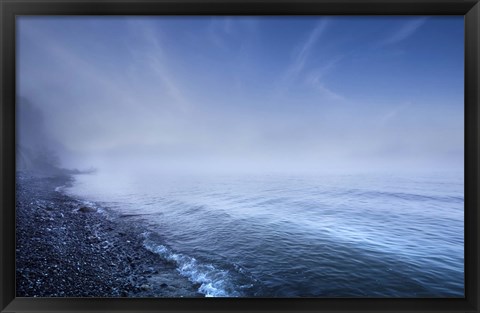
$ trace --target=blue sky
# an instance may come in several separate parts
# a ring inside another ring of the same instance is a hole
[[[463,65],[463,17],[384,16],[332,16],[324,17],[17,17],[18,50],[17,55],[18,95],[27,99],[42,111],[48,133],[67,166],[105,166],[114,160],[175,168],[296,170],[357,169],[463,169]]]

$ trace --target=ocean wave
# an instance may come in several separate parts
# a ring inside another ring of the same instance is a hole
[[[177,267],[177,271],[183,276],[187,278],[192,282],[200,285],[198,291],[208,297],[236,297],[241,296],[241,293],[234,288],[233,279],[229,270],[219,268],[212,264],[199,262],[196,258],[176,252],[162,244],[159,244],[148,238],[148,233],[145,233],[144,247],[150,251],[159,255],[166,260],[175,263]]]
[[[454,203],[461,203],[464,201],[464,197],[449,195],[442,196],[436,195],[429,195],[410,193],[395,192],[377,191],[367,191],[363,192],[358,193],[363,197],[372,198],[379,198],[386,197],[397,198],[403,200],[418,202],[436,201]]]

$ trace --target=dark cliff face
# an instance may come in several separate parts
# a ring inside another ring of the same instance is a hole
[[[61,174],[62,170],[58,165],[59,163],[57,159],[47,152],[39,151],[32,149],[27,148],[17,144],[16,147],[16,170],[19,171],[29,172],[33,174],[40,174],[44,175],[53,174],[51,175]]]
[[[60,151],[65,154],[65,148],[59,143],[53,140],[47,131],[43,114],[37,106],[27,99],[19,97],[16,104],[16,171],[28,172],[29,174],[37,176],[52,176],[74,174],[85,174],[95,172],[95,169],[91,168],[87,170],[67,169],[61,167],[61,163],[58,151]]]
[[[24,98],[18,98],[16,105],[16,171],[25,171],[38,174],[58,174],[60,162],[58,157],[55,153],[53,149],[54,144],[47,134],[44,119],[40,110],[31,102]]]

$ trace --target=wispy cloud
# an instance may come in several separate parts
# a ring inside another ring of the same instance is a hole
[[[320,81],[316,81],[313,85],[315,89],[316,90],[324,96],[325,96],[328,98],[335,100],[345,100],[345,97],[327,87],[326,87],[324,83]]]
[[[205,36],[212,47],[211,51],[215,51],[215,54],[222,55],[222,57],[229,56],[223,60],[229,60],[222,66],[221,71],[228,72],[228,76],[222,78],[222,80],[228,79],[240,95],[246,93],[244,87],[252,82],[247,78],[257,69],[254,66],[256,55],[256,51],[258,48],[258,21],[250,17],[224,17],[220,18],[216,17],[210,20],[207,27],[205,27]]]
[[[393,32],[386,38],[377,45],[380,47],[390,45],[398,43],[407,39],[411,36],[426,22],[427,18],[422,16],[421,18],[415,19],[407,22]]]
[[[325,81],[325,77],[341,60],[345,56],[341,55],[337,55],[330,58],[326,58],[322,65],[318,66],[312,70],[308,65],[311,58],[312,58],[311,53],[329,25],[327,19],[322,19],[310,32],[303,42],[296,47],[293,59],[293,61],[284,73],[276,92],[277,96],[282,96],[289,86],[301,77],[301,82],[307,84],[323,97],[333,100],[345,100],[344,96],[334,91],[328,87]],[[319,63],[317,59],[315,63]]]
[[[406,102],[393,108],[377,120],[380,122],[379,123],[380,126],[383,127],[387,126],[390,122],[400,115],[400,114],[411,106],[411,102]]]
[[[253,19],[245,17],[236,18],[228,17],[221,17],[223,18],[214,17],[210,22],[206,28],[206,37],[211,44],[225,52],[230,52],[237,49],[239,44],[241,44],[255,36],[257,29],[258,22]]]
[[[345,97],[327,87],[324,79],[325,75],[333,69],[341,60],[344,56],[338,56],[327,62],[323,66],[318,68],[311,72],[311,73],[306,80],[307,83],[311,85],[314,89],[322,95],[335,100],[345,100]]]
[[[299,77],[304,71],[309,59],[312,50],[317,43],[328,26],[328,23],[326,19],[319,21],[302,42],[297,45],[293,51],[291,62],[276,83],[273,93],[274,98],[282,98],[289,88]]]
[[[284,76],[284,81],[293,81],[302,71],[304,69],[310,55],[310,52],[326,29],[327,25],[327,20],[323,19],[313,29],[310,33],[308,37],[297,47],[295,55],[292,62],[286,72]]]
[[[150,68],[156,75],[177,107],[184,111],[188,110],[189,103],[181,89],[177,80],[168,67],[168,57],[164,48],[160,41],[158,31],[153,29],[147,25],[136,25],[136,29],[142,29],[146,47],[142,53],[146,53],[142,57],[149,62]],[[137,50],[133,50],[133,54],[137,53]]]

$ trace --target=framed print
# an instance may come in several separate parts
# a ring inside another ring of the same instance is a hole
[[[2,159],[1,312],[52,311],[253,311],[262,312],[413,311],[478,312],[478,206],[479,4],[475,1],[376,2],[280,1],[262,2],[116,1],[19,1],[2,1]]]

